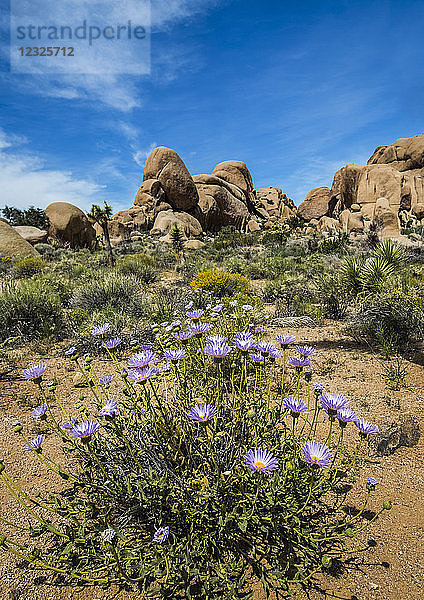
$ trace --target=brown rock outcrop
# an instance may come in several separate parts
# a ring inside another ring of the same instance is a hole
[[[312,219],[319,219],[324,216],[329,216],[330,208],[331,190],[327,187],[319,187],[311,190],[307,195],[305,199],[298,208],[298,215],[308,221]]]
[[[0,219],[0,255],[11,257],[11,258],[31,256],[40,256],[30,243],[23,238],[12,226]]]
[[[85,214],[77,207],[71,204],[63,202],[56,202],[49,205],[45,210],[46,214],[50,220],[49,235],[52,238],[63,243],[67,243],[74,247],[93,247],[96,237],[96,233],[94,228]]]

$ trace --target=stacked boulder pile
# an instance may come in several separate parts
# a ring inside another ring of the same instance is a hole
[[[251,175],[245,163],[240,161],[226,161],[218,164],[210,174],[191,175],[183,161],[175,151],[164,147],[159,147],[152,151],[145,163],[142,183],[136,195],[133,207],[125,211],[120,211],[113,216],[110,225],[111,237],[115,243],[128,239],[137,238],[139,232],[148,231],[159,236],[162,241],[169,241],[169,233],[175,222],[186,239],[195,238],[205,232],[215,232],[226,226],[232,226],[242,232],[251,232],[270,227],[275,223],[283,221],[295,214],[296,209],[293,202],[278,188],[268,188],[254,191]]]
[[[410,138],[402,138],[386,146],[379,146],[370,157],[366,166],[348,164],[336,172],[331,189],[326,187],[317,188],[309,192],[305,200],[298,208],[298,214],[308,222],[307,233],[312,229],[325,232],[344,231],[353,236],[363,235],[370,229],[371,225],[375,225],[383,238],[401,238],[401,228],[413,228],[424,224],[424,133]]]

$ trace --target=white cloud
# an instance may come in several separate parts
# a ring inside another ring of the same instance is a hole
[[[76,205],[83,209],[89,209],[93,202],[99,202],[99,193],[103,191],[104,187],[86,179],[77,178],[69,171],[46,169],[43,160],[32,154],[24,154],[20,148],[19,155],[15,150],[16,146],[27,141],[14,135],[8,136],[4,131],[0,130],[0,164],[1,198],[2,206],[8,205],[23,209],[33,205],[43,208],[53,202],[68,202]]]
[[[155,142],[150,144],[149,148],[143,149],[135,150],[132,157],[133,159],[139,166],[144,167],[145,162],[147,158],[152,151],[153,149],[157,147],[157,143]]]

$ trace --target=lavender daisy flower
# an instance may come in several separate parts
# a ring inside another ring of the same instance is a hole
[[[110,323],[106,323],[101,325],[94,327],[91,333],[91,335],[95,337],[104,335],[105,334],[110,331]]]
[[[160,373],[166,373],[170,371],[171,371],[172,368],[170,363],[167,363],[160,368]]]
[[[232,307],[236,307],[238,303],[237,300],[233,300],[229,302],[230,306]]]
[[[169,322],[167,321],[165,322],[160,323],[161,328],[162,327],[164,327],[168,326]]]
[[[77,418],[75,417],[70,417],[70,420],[66,422],[61,425],[61,428],[66,431],[67,430],[72,430],[75,426],[77,422]]]
[[[162,527],[156,530],[153,538],[153,542],[162,544],[163,543],[168,539],[170,531],[169,527]]]
[[[220,360],[227,356],[231,350],[230,346],[224,341],[220,340],[215,340],[204,347],[204,354],[210,355],[215,359]]]
[[[251,360],[257,365],[263,364],[265,362],[265,358],[263,355],[259,354],[252,354],[250,355],[249,355]]]
[[[314,383],[313,385],[314,393],[319,395],[323,392],[324,388],[324,384],[320,383]]]
[[[309,358],[293,358],[293,357],[288,360],[289,365],[294,367],[298,370],[302,370],[303,368],[310,367],[311,364]]]
[[[248,312],[254,309],[255,308],[251,305],[245,304],[247,305],[242,305],[242,307],[243,311]]]
[[[330,416],[335,416],[338,410],[348,407],[348,401],[343,395],[339,394],[332,394],[324,392],[319,398],[321,405],[325,412]]]
[[[194,320],[199,320],[204,314],[204,310],[200,309],[198,309],[196,310],[187,312],[186,315],[189,319]]]
[[[37,420],[44,417],[45,416],[48,409],[47,403],[43,403],[32,411],[31,415]]]
[[[269,473],[278,469],[279,467],[277,460],[272,453],[266,450],[258,449],[250,450],[246,453],[244,457],[246,466],[253,471],[263,473]]]
[[[274,340],[279,344],[282,346],[288,346],[294,343],[295,343],[296,340],[294,336],[286,334],[280,334],[276,336],[275,336]]]
[[[360,435],[360,436],[365,438],[368,435],[372,435],[378,433],[379,429],[376,425],[368,423],[368,422],[361,418],[359,419],[358,419],[354,422],[358,429],[359,429]]]
[[[176,363],[183,358],[187,356],[186,352],[183,350],[165,350],[163,353],[164,358],[171,361],[171,363]]]
[[[72,346],[63,353],[67,356],[71,356],[73,355],[77,352],[77,348],[73,346]]]
[[[321,468],[324,468],[329,466],[332,460],[333,456],[328,447],[324,444],[315,441],[311,441],[304,444],[302,451],[304,456],[304,460],[308,463],[314,466],[316,465]]]
[[[369,491],[374,490],[377,485],[378,485],[378,481],[374,478],[372,477],[368,477],[367,480],[367,488]]]
[[[117,348],[121,343],[121,339],[119,338],[114,338],[103,342],[103,345],[106,349],[111,350]]]
[[[225,336],[221,335],[214,335],[206,338],[206,343],[211,344],[215,344],[215,343],[219,344],[223,343],[227,343],[227,339]]]
[[[128,360],[128,364],[130,368],[134,368],[136,369],[145,367],[156,360],[155,353],[150,350],[146,350],[141,352],[134,355]]]
[[[188,417],[192,420],[196,422],[206,422],[213,418],[215,418],[217,415],[216,409],[211,405],[207,404],[198,404],[191,409],[188,413]]]
[[[101,425],[96,421],[92,420],[93,421],[86,421],[75,425],[73,429],[70,432],[71,437],[75,439],[87,440],[92,435],[97,432]]]
[[[99,412],[99,415],[109,417],[113,417],[116,413],[118,409],[118,404],[116,400],[112,399],[107,403],[103,406]]]
[[[105,386],[111,385],[110,384],[112,380],[112,376],[108,375],[101,377],[99,380],[100,385]]]
[[[152,349],[152,344],[141,344],[139,347],[141,351],[151,351]]]
[[[219,304],[212,308],[212,310],[213,312],[218,313],[222,310],[223,306],[223,304]]]
[[[190,310],[193,306],[194,302],[192,301],[190,301],[185,307],[186,310]]]
[[[336,415],[339,422],[339,424],[342,428],[346,427],[347,423],[351,422],[355,422],[358,418],[355,412],[348,408],[342,408],[338,410]]]
[[[268,356],[270,352],[271,352],[277,348],[273,344],[268,342],[260,341],[261,342],[257,342],[255,346],[258,351],[264,356]]]
[[[272,349],[274,350],[270,350],[269,355],[268,357],[271,362],[274,362],[277,358],[281,358],[283,355],[283,353],[279,350],[276,348]]]
[[[307,405],[301,400],[294,397],[286,397],[282,402],[285,407],[290,410],[292,418],[298,418],[301,413],[309,411]]]
[[[143,367],[145,368],[135,369],[130,372],[128,379],[136,383],[145,383],[149,380],[156,376],[160,373],[159,369],[155,367]]]
[[[298,352],[301,356],[305,357],[309,357],[314,355],[316,351],[313,347],[309,346],[301,346],[299,345],[295,347],[296,352]]]
[[[250,351],[255,346],[255,342],[251,334],[247,334],[243,337],[235,337],[234,342],[234,346],[243,353],[246,353]]]
[[[40,382],[45,371],[47,367],[45,364],[41,363],[37,365],[33,365],[23,370],[23,376],[26,380],[30,381],[34,381],[36,383]]]
[[[255,333],[261,333],[265,334],[267,333],[266,329],[260,326],[259,326],[254,329]]]
[[[190,331],[185,331],[187,332],[179,332],[173,333],[173,336],[183,344],[187,344],[189,339],[195,334]]]
[[[41,453],[42,449],[41,447],[43,442],[44,442],[45,438],[43,435],[38,435],[38,436],[26,445],[24,449],[28,452],[30,451],[34,451],[38,453]]]
[[[200,324],[201,323],[190,326],[190,330],[195,336],[199,337],[211,329],[211,325],[206,323]]]

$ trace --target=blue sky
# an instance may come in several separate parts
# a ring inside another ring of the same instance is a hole
[[[177,150],[192,174],[210,173],[218,162],[233,159],[246,161],[256,188],[272,186],[281,187],[298,205],[313,186],[330,185],[335,171],[348,162],[364,164],[376,146],[423,132],[424,3],[420,1],[319,1],[288,2],[281,0],[152,0],[151,74],[145,76],[112,74],[94,75],[67,74],[39,76],[0,72],[0,206],[6,204],[24,207],[32,204],[43,207],[55,200],[68,201],[86,209],[105,199],[117,210],[130,207],[142,178],[142,169],[147,153],[160,144]]]

